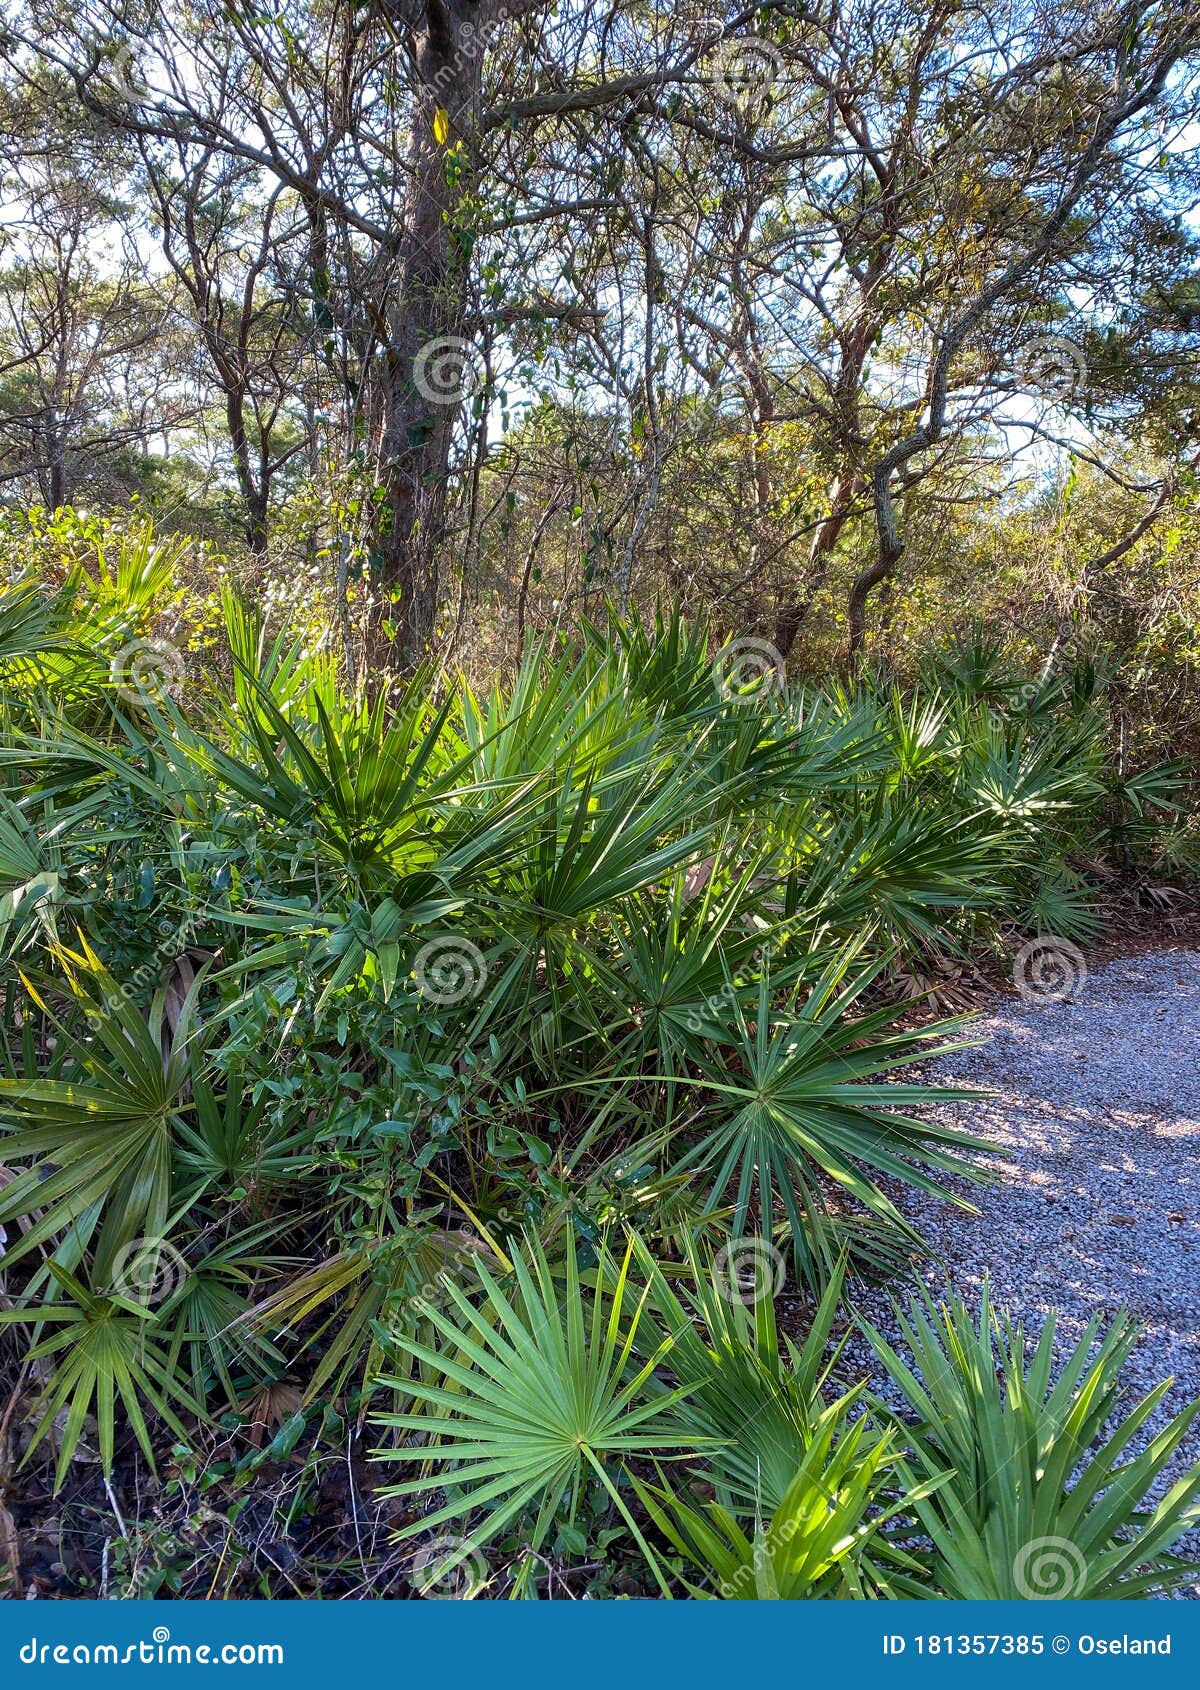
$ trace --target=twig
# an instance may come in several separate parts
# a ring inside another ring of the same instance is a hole
[[[128,1540],[127,1529],[114,1495],[109,1478],[105,1476],[103,1482],[106,1495],[111,1509],[117,1522],[121,1538]]]

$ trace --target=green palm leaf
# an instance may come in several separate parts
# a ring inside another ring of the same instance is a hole
[[[963,1152],[989,1148],[982,1140],[902,1111],[978,1095],[968,1090],[891,1081],[888,1076],[907,1066],[963,1048],[962,1041],[945,1042],[961,1025],[947,1021],[909,1033],[888,1032],[898,1013],[888,1006],[853,1018],[851,1012],[882,966],[878,963],[851,973],[861,947],[852,946],[826,968],[797,1012],[787,1015],[774,1010],[767,975],[761,976],[754,1022],[735,1000],[730,1028],[700,1062],[700,1084],[718,1103],[707,1114],[707,1128],[677,1165],[702,1172],[711,1182],[712,1200],[718,1203],[731,1185],[734,1192],[733,1234],[744,1233],[757,1198],[759,1229],[769,1242],[777,1196],[790,1226],[798,1269],[810,1284],[826,1280],[842,1248],[838,1229],[830,1225],[823,1180],[831,1180],[868,1211],[896,1227],[919,1248],[919,1240],[881,1184],[880,1175],[969,1207],[934,1176],[939,1173],[972,1173]]]
[[[1170,1389],[1169,1379],[1147,1395],[1125,1416],[1120,1415],[1121,1370],[1136,1343],[1137,1329],[1125,1314],[1107,1327],[1095,1316],[1055,1375],[1055,1317],[1047,1316],[1029,1354],[1024,1329],[993,1311],[985,1283],[977,1321],[957,1297],[936,1308],[926,1293],[898,1321],[913,1367],[877,1331],[864,1323],[871,1343],[917,1419],[913,1437],[918,1471],[928,1474],[954,1468],[949,1481],[915,1509],[934,1547],[933,1575],[940,1592],[956,1599],[987,1600],[1056,1596],[1077,1599],[1135,1599],[1171,1590],[1195,1575],[1198,1568],[1168,1555],[1172,1544],[1200,1522],[1200,1462],[1184,1472],[1156,1502],[1150,1500],[1186,1440],[1200,1406],[1192,1402],[1152,1438],[1145,1437],[1146,1425]]]
[[[163,1057],[164,992],[158,993],[147,1021],[81,935],[79,952],[56,947],[67,991],[88,1022],[89,1037],[83,1038],[68,1024],[51,1016],[77,1074],[69,1079],[0,1078],[0,1116],[7,1158],[32,1163],[0,1193],[0,1222],[31,1216],[29,1226],[9,1253],[13,1260],[58,1237],[60,1260],[73,1267],[96,1230],[95,1269],[102,1276],[108,1273],[122,1248],[138,1238],[163,1236],[170,1208],[173,1135],[183,1109],[194,1044],[189,1048],[198,982],[184,1001],[167,1057]],[[50,1015],[38,990],[25,982],[35,1002]]]
[[[768,1519],[757,1518],[751,1534],[718,1502],[701,1511],[662,1485],[636,1487],[653,1520],[676,1551],[704,1574],[708,1589],[689,1588],[689,1595],[737,1600],[791,1600],[912,1594],[917,1563],[882,1544],[884,1529],[912,1500],[891,1498],[899,1471],[900,1447],[893,1437],[877,1435],[862,1417],[854,1418],[855,1400],[847,1396],[822,1411],[780,1502]]]
[[[454,1309],[424,1306],[420,1311],[442,1341],[436,1350],[399,1331],[391,1340],[402,1353],[433,1368],[437,1383],[392,1381],[422,1404],[418,1412],[379,1416],[380,1424],[426,1437],[429,1448],[380,1451],[382,1459],[433,1462],[452,1500],[400,1534],[407,1536],[477,1510],[489,1510],[472,1535],[481,1547],[528,1512],[534,1515],[528,1540],[536,1550],[558,1514],[572,1519],[586,1483],[598,1481],[640,1538],[611,1472],[640,1457],[696,1449],[695,1437],[673,1412],[684,1390],[652,1391],[653,1372],[671,1350],[669,1337],[645,1360],[634,1354],[648,1289],[635,1295],[629,1279],[632,1244],[614,1274],[602,1276],[595,1290],[585,1293],[570,1232],[566,1233],[565,1283],[560,1283],[540,1242],[513,1253],[514,1279],[506,1288],[481,1261],[476,1267],[483,1299],[478,1307],[453,1281],[447,1287]],[[429,1479],[418,1476],[391,1488],[395,1495],[410,1495],[429,1490]]]
[[[103,1472],[111,1475],[115,1454],[117,1402],[153,1470],[154,1460],[146,1409],[152,1410],[184,1441],[189,1437],[179,1411],[202,1416],[203,1410],[179,1379],[169,1347],[169,1332],[160,1330],[155,1316],[148,1310],[132,1311],[124,1302],[97,1295],[52,1261],[50,1270],[65,1296],[52,1304],[0,1312],[0,1324],[38,1325],[49,1322],[53,1329],[28,1349],[29,1362],[54,1362],[53,1371],[42,1397],[27,1456],[56,1429],[56,1419],[65,1415],[57,1431],[59,1447],[54,1488],[61,1488],[90,1412],[95,1414]]]

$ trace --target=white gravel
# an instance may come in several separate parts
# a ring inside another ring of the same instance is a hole
[[[1061,1349],[1069,1349],[1091,1315],[1129,1307],[1146,1328],[1125,1376],[1143,1392],[1172,1374],[1175,1384],[1152,1430],[1200,1392],[1200,951],[1168,949],[1111,962],[1089,974],[1069,1003],[1004,998],[973,1025],[990,1043],[943,1060],[927,1072],[934,1082],[975,1086],[997,1094],[986,1101],[950,1104],[938,1113],[1009,1153],[979,1158],[998,1178],[991,1188],[952,1182],[982,1210],[977,1217],[910,1193],[897,1200],[943,1260],[923,1270],[933,1292],[951,1286],[975,1304],[985,1271],[990,1277],[994,1302],[1033,1323],[1050,1309],[1059,1310]],[[856,1298],[863,1313],[894,1335],[887,1292]],[[1200,1429],[1194,1427],[1174,1471],[1200,1459]]]

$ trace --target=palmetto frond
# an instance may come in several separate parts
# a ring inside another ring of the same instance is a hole
[[[820,1411],[788,1485],[773,1512],[758,1516],[749,1532],[725,1506],[712,1502],[704,1512],[665,1486],[636,1485],[653,1520],[675,1550],[704,1575],[708,1588],[689,1588],[689,1595],[734,1600],[790,1600],[916,1594],[917,1563],[881,1544],[888,1521],[913,1500],[897,1501],[889,1493],[897,1483],[902,1449],[895,1437],[875,1434],[862,1416],[854,1417],[854,1399],[843,1399]]]
[[[421,1406],[418,1412],[382,1415],[380,1425],[425,1435],[421,1450],[383,1450],[382,1458],[434,1464],[452,1499],[411,1529],[412,1533],[487,1508],[474,1530],[474,1542],[484,1545],[525,1514],[531,1546],[539,1547],[558,1511],[572,1517],[587,1483],[600,1484],[637,1532],[611,1471],[638,1458],[695,1449],[695,1437],[673,1411],[685,1391],[651,1390],[654,1371],[669,1351],[669,1339],[647,1360],[633,1360],[648,1292],[630,1282],[631,1245],[614,1274],[601,1276],[594,1290],[584,1291],[572,1237],[566,1234],[565,1278],[560,1281],[540,1244],[513,1251],[513,1279],[504,1285],[479,1262],[479,1305],[453,1282],[448,1288],[454,1308],[422,1310],[441,1341],[435,1349],[397,1331],[393,1340],[399,1352],[433,1368],[438,1383],[403,1382]],[[420,1476],[392,1488],[404,1496],[428,1487]]]
[[[7,1159],[31,1164],[0,1193],[0,1220],[36,1215],[9,1255],[19,1257],[55,1238],[60,1260],[73,1267],[86,1247],[94,1248],[95,1270],[102,1280],[121,1250],[136,1239],[162,1236],[170,1213],[172,1148],[190,1074],[197,988],[188,993],[164,1058],[165,991],[158,992],[148,1020],[81,935],[79,952],[60,945],[55,952],[73,1014],[64,1020],[54,1017],[39,989],[27,982],[31,996],[56,1023],[60,1040],[75,1072],[68,1078],[0,1078],[0,1116]]]
[[[902,1082],[891,1077],[916,1061],[956,1050],[961,1023],[943,1022],[911,1034],[890,1031],[897,1011],[887,1007],[854,1016],[855,1007],[879,966],[856,970],[857,950],[852,946],[828,966],[794,1010],[774,1006],[766,974],[760,980],[753,1018],[735,1001],[727,1030],[703,1053],[698,1084],[711,1100],[699,1133],[678,1164],[703,1175],[715,1197],[730,1187],[736,1193],[731,1232],[744,1233],[757,1203],[757,1226],[769,1241],[777,1201],[789,1226],[798,1269],[811,1284],[824,1281],[841,1250],[839,1234],[828,1225],[825,1181],[833,1182],[847,1197],[904,1232],[907,1224],[880,1182],[881,1176],[959,1202],[936,1176],[969,1170],[963,1155],[984,1145],[963,1132],[905,1111],[973,1096],[969,1091]]]
[[[1077,1599],[1136,1599],[1172,1589],[1196,1573],[1194,1567],[1166,1555],[1172,1543],[1200,1521],[1200,1463],[1194,1464],[1154,1501],[1161,1479],[1183,1446],[1200,1405],[1193,1402],[1151,1438],[1147,1426],[1171,1387],[1167,1380],[1123,1415],[1121,1373],[1139,1334],[1129,1317],[1119,1316],[1105,1329],[1098,1315],[1089,1322],[1060,1366],[1055,1365],[1055,1316],[1046,1317],[1030,1348],[1025,1329],[993,1311],[986,1283],[976,1318],[958,1297],[937,1308],[927,1296],[912,1300],[899,1325],[913,1365],[869,1326],[870,1339],[915,1419],[916,1469],[925,1474],[952,1472],[937,1491],[914,1505],[922,1527],[934,1545],[936,1586],[954,1599],[1019,1599],[1048,1592]]]

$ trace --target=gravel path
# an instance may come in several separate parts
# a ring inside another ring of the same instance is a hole
[[[985,1271],[991,1275],[994,1303],[1029,1318],[1058,1309],[1063,1349],[1074,1342],[1089,1316],[1128,1306],[1147,1328],[1125,1376],[1145,1390],[1171,1374],[1176,1381],[1155,1426],[1200,1392],[1200,951],[1173,948],[1111,962],[1088,975],[1071,1002],[1004,1000],[975,1025],[989,1044],[942,1060],[928,1075],[936,1082],[966,1084],[997,1093],[985,1102],[947,1105],[941,1114],[1010,1153],[980,1160],[998,1176],[993,1188],[957,1184],[982,1210],[977,1217],[907,1194],[901,1204],[945,1262],[925,1273],[932,1290],[952,1285],[974,1303]],[[867,1313],[890,1328],[886,1298],[867,1298]],[[1183,1466],[1200,1458],[1200,1431],[1194,1426]]]

